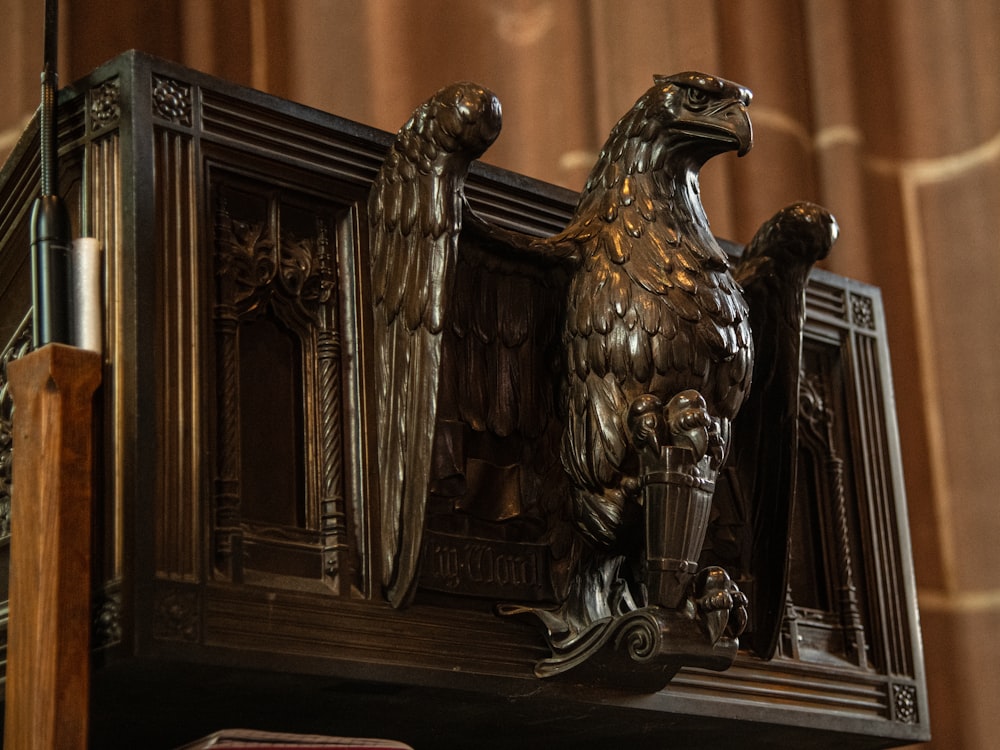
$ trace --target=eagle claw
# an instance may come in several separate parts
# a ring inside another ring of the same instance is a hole
[[[712,441],[711,435],[713,431],[718,433],[717,427],[712,428],[716,421],[708,413],[705,399],[697,390],[689,389],[676,394],[668,403],[666,409],[666,416],[670,434],[670,441],[673,445],[690,449],[694,454],[696,462],[705,456]]]
[[[700,571],[694,583],[695,602],[714,644],[724,635],[735,638],[742,634],[747,624],[748,618],[747,609],[748,599],[722,567],[711,566]]]
[[[664,413],[662,401],[654,395],[649,393],[636,397],[629,406],[626,421],[630,443],[637,452],[649,449],[654,455],[659,455],[662,446],[668,444],[666,426],[664,422]]]
[[[648,393],[639,396],[631,402],[626,417],[627,433],[631,446],[638,452],[648,451],[658,456],[663,446],[672,445],[692,450],[696,463],[707,454],[711,454],[713,467],[718,467],[723,461],[728,443],[728,422],[713,417],[709,414],[705,399],[697,390],[688,389],[675,394],[665,406],[657,396]]]

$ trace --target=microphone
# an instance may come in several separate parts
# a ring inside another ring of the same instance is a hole
[[[33,205],[30,232],[32,268],[33,342],[36,349],[49,343],[69,343],[69,317],[67,301],[68,260],[71,232],[68,212],[58,192],[57,113],[56,96],[58,76],[56,67],[58,35],[57,30],[58,0],[46,0],[45,7],[44,51],[45,57],[41,78],[40,141],[41,194]]]

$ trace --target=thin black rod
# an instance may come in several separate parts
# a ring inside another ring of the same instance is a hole
[[[33,343],[36,348],[52,343],[69,343],[68,284],[68,254],[70,242],[70,224],[67,210],[58,193],[57,92],[58,0],[46,0],[44,26],[44,60],[41,78],[41,100],[39,116],[40,138],[40,195],[33,206],[31,232],[33,325]]]
[[[56,143],[56,97],[58,85],[58,0],[45,0],[44,35],[44,58],[41,79],[40,133],[41,191],[42,195],[54,195],[58,188],[58,157]]]

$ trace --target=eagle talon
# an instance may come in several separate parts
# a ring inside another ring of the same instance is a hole
[[[744,630],[747,623],[747,598],[728,574],[726,570],[718,566],[710,566],[700,571],[694,583],[694,596],[698,611],[714,643],[725,635],[736,639]]]
[[[667,435],[667,428],[664,422],[664,411],[662,401],[654,395],[648,393],[637,397],[631,403],[627,412],[626,421],[629,440],[633,448],[638,452],[649,450],[655,455],[659,455],[662,446],[668,444]]]
[[[711,459],[711,467],[717,470],[725,460],[729,443],[729,424],[728,420],[718,419],[713,419],[711,424],[708,429],[708,453]]]
[[[717,422],[709,415],[704,397],[697,390],[689,389],[676,394],[668,403],[666,409],[666,417],[670,435],[670,443],[676,446],[688,448],[694,453],[697,462],[705,456],[712,441],[711,436],[713,424]]]

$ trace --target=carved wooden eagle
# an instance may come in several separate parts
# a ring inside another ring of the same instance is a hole
[[[754,549],[765,583],[754,588],[766,601],[753,605],[770,621],[762,651],[773,651],[774,623],[780,616],[795,461],[798,376],[805,278],[814,261],[824,256],[837,235],[831,215],[810,203],[790,205],[762,227],[736,266],[712,234],[699,196],[699,169],[713,156],[730,151],[745,154],[752,144],[748,89],[706,74],[685,73],[660,78],[615,125],[587,182],[569,226],[551,238],[532,237],[489,224],[471,212],[462,190],[469,166],[497,137],[501,124],[500,104],[491,92],[470,82],[447,86],[419,108],[399,132],[371,189],[369,208],[379,424],[378,447],[384,580],[391,603],[406,605],[415,591],[429,491],[455,453],[446,424],[461,424],[480,434],[524,436],[532,453],[558,455],[564,492],[538,500],[542,516],[562,514],[590,548],[627,552],[639,533],[639,452],[665,444],[684,445],[719,467],[729,455],[753,493]],[[744,426],[735,421],[742,406],[751,417]],[[536,492],[554,492],[542,481]]]

